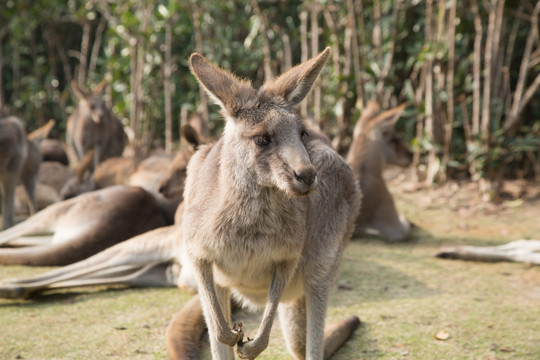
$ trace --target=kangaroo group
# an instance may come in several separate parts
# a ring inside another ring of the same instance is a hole
[[[50,232],[46,245],[35,248],[0,249],[0,264],[68,265],[35,277],[0,282],[0,297],[26,297],[41,291],[66,287],[102,284],[125,284],[139,286],[171,286],[190,287],[199,293],[172,321],[166,335],[171,358],[198,358],[198,343],[203,330],[208,328],[212,355],[216,359],[233,359],[235,351],[240,358],[254,359],[266,349],[275,316],[279,317],[287,348],[295,358],[327,359],[348,339],[360,322],[356,316],[325,327],[326,310],[344,250],[352,234],[374,230],[390,241],[401,241],[407,237],[411,226],[397,211],[382,178],[382,168],[388,163],[404,166],[411,164],[411,154],[397,137],[393,127],[404,107],[380,113],[377,103],[370,103],[357,123],[349,152],[344,159],[332,147],[328,138],[297,115],[294,109],[307,95],[331,53],[328,47],[317,56],[293,68],[257,89],[248,82],[210,63],[200,53],[190,56],[190,68],[200,85],[220,108],[226,124],[222,137],[210,145],[194,141],[197,151],[180,152],[165,176],[152,183],[152,189],[139,189],[128,180],[100,182],[100,165],[120,158],[107,159],[105,144],[82,147],[86,140],[72,146],[81,162],[73,182],[91,192],[46,208],[27,220],[0,234],[0,243],[13,245],[36,233]],[[262,320],[253,340],[245,337],[242,325],[231,323],[232,304],[238,302],[249,308],[263,308]],[[106,83],[102,83],[90,94],[73,85],[82,106],[100,96]],[[88,214],[98,213],[108,208],[106,217],[96,215],[90,227],[75,226],[88,222]],[[132,213],[143,206],[140,198],[152,206],[141,218]],[[94,127],[92,115],[80,109],[74,116],[87,115],[85,122]],[[117,133],[120,149],[124,147],[124,131]],[[141,227],[145,219],[155,217],[156,221]],[[120,227],[109,219],[125,219]],[[133,170],[126,170],[127,177],[131,179]],[[107,187],[115,182],[127,185]]]

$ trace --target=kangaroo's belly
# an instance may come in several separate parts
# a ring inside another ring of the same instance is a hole
[[[253,254],[249,257],[233,257],[226,262],[215,262],[213,272],[215,281],[219,286],[230,288],[236,296],[247,302],[252,306],[263,306],[267,301],[275,271],[280,261],[271,258],[269,252],[257,254]],[[282,301],[288,301],[296,298],[302,295],[304,290],[302,273],[297,269],[293,274],[284,291],[281,297]]]

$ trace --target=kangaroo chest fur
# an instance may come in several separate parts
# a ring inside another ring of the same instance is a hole
[[[213,263],[214,280],[219,286],[228,287],[253,304],[262,304],[266,301],[276,264],[300,259],[306,239],[305,228],[305,216],[306,198],[291,198],[276,188],[258,186],[251,180],[245,181],[247,175],[231,172],[226,173],[212,158],[215,154],[211,151],[201,167],[194,169],[198,174],[188,173],[185,202],[186,210],[183,221],[186,246],[192,260],[202,259]],[[212,187],[200,179],[224,179],[227,175],[226,181],[216,181]],[[289,287],[296,288],[296,275]],[[202,151],[194,157],[205,156],[206,151]],[[197,176],[197,182],[193,183],[191,175]],[[218,142],[217,149],[222,146]]]

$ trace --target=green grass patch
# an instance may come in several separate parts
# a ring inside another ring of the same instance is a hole
[[[421,227],[414,230],[411,240],[406,243],[389,245],[374,237],[353,240],[346,250],[339,278],[328,309],[328,323],[353,315],[358,315],[363,323],[356,334],[335,356],[336,360],[355,359],[500,359],[540,359],[540,268],[511,263],[488,264],[437,259],[432,256],[440,246],[462,244],[493,245],[525,237],[540,236],[540,206],[505,210],[497,214],[459,214],[444,206],[423,209],[416,206],[414,201],[400,200],[399,207],[410,219]],[[53,292],[28,300],[0,300],[0,359],[162,359],[167,357],[165,331],[172,314],[179,310],[191,295],[178,289],[136,289],[94,287]],[[276,322],[269,347],[259,359],[289,359]],[[42,273],[46,268],[14,267],[0,267],[0,278],[19,277]],[[240,311],[234,317],[243,321],[247,333],[253,335],[261,318]],[[450,334],[447,340],[438,340],[434,337],[441,330]],[[206,360],[210,358],[207,344],[203,350]]]

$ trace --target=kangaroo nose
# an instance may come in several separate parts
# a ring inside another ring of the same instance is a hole
[[[294,171],[295,176],[298,181],[301,181],[308,185],[312,185],[315,182],[316,178],[316,173],[315,168],[311,166]]]

